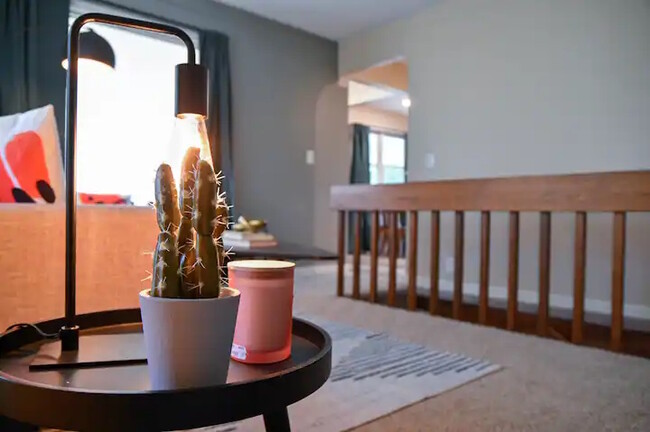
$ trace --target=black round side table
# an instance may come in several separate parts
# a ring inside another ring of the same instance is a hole
[[[327,381],[331,368],[331,339],[325,331],[306,321],[294,318],[291,357],[283,362],[267,365],[248,365],[231,361],[227,383],[223,385],[190,389],[158,391],[151,391],[146,363],[120,366],[33,371],[30,367],[39,348],[45,344],[58,342],[40,341],[35,331],[25,328],[11,333],[0,340],[0,424],[18,423],[77,431],[155,431],[188,429],[221,424],[262,415],[268,432],[290,431],[287,406],[304,398],[314,392]],[[78,316],[78,323],[83,330],[80,345],[92,338],[94,343],[107,343],[116,350],[133,349],[144,345],[139,308],[86,314]],[[58,319],[37,324],[44,332],[55,332],[63,323]]]

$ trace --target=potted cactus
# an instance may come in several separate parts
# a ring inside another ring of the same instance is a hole
[[[157,222],[160,231],[154,253],[151,288],[140,292],[140,302],[147,357],[152,389],[184,388],[225,383],[239,302],[239,291],[224,286],[221,279],[223,256],[220,237],[227,224],[227,207],[219,191],[219,180],[208,162],[199,159],[199,149],[190,148],[184,157],[181,175],[180,196],[177,191],[170,165],[162,164],[157,170],[155,182],[155,206]]]

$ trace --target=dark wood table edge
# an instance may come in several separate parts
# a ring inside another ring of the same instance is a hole
[[[121,431],[177,430],[211,426],[263,415],[268,431],[289,430],[286,407],[304,398],[318,389],[328,380],[331,368],[331,338],[320,327],[294,317],[294,332],[308,339],[309,334],[322,340],[321,349],[317,355],[287,371],[274,374],[263,380],[227,384],[220,386],[170,391],[155,391],[123,393],[77,389],[65,389],[44,385],[38,385],[13,379],[5,373],[0,372],[0,415],[23,423],[68,430]],[[137,323],[141,321],[139,308],[79,314],[78,322],[82,330],[90,330],[97,327]],[[31,329],[20,329],[0,339],[0,355],[41,340]],[[37,324],[45,332],[53,332],[61,326],[63,319],[54,319]],[[216,398],[222,408],[217,413],[212,409]],[[79,412],[85,413],[80,420]]]

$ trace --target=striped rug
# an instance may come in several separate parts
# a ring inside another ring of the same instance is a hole
[[[384,333],[377,333],[320,319],[316,316],[300,316],[328,330],[333,342],[332,373],[327,383],[313,395],[289,407],[289,414],[293,430],[312,432],[331,432],[348,430],[407,406],[463,385],[500,369],[500,367],[484,359],[473,358],[457,353],[438,351],[428,347],[399,340]],[[248,432],[265,430],[260,417],[231,424],[201,429],[212,432]]]

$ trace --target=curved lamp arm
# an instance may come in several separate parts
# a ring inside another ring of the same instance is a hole
[[[188,34],[179,28],[163,24],[98,13],[90,13],[79,16],[72,24],[68,38],[68,63],[65,120],[66,223],[65,314],[65,325],[59,330],[63,351],[74,351],[78,350],[79,330],[76,321],[76,187],[75,179],[76,163],[75,157],[76,143],[77,97],[79,47],[79,35],[82,28],[87,23],[96,22],[177,36],[186,45],[188,64],[178,65],[176,83],[177,87],[176,102],[177,115],[180,106],[191,107],[200,114],[206,115],[201,110],[207,112],[207,71],[202,67],[195,64],[195,47]]]

